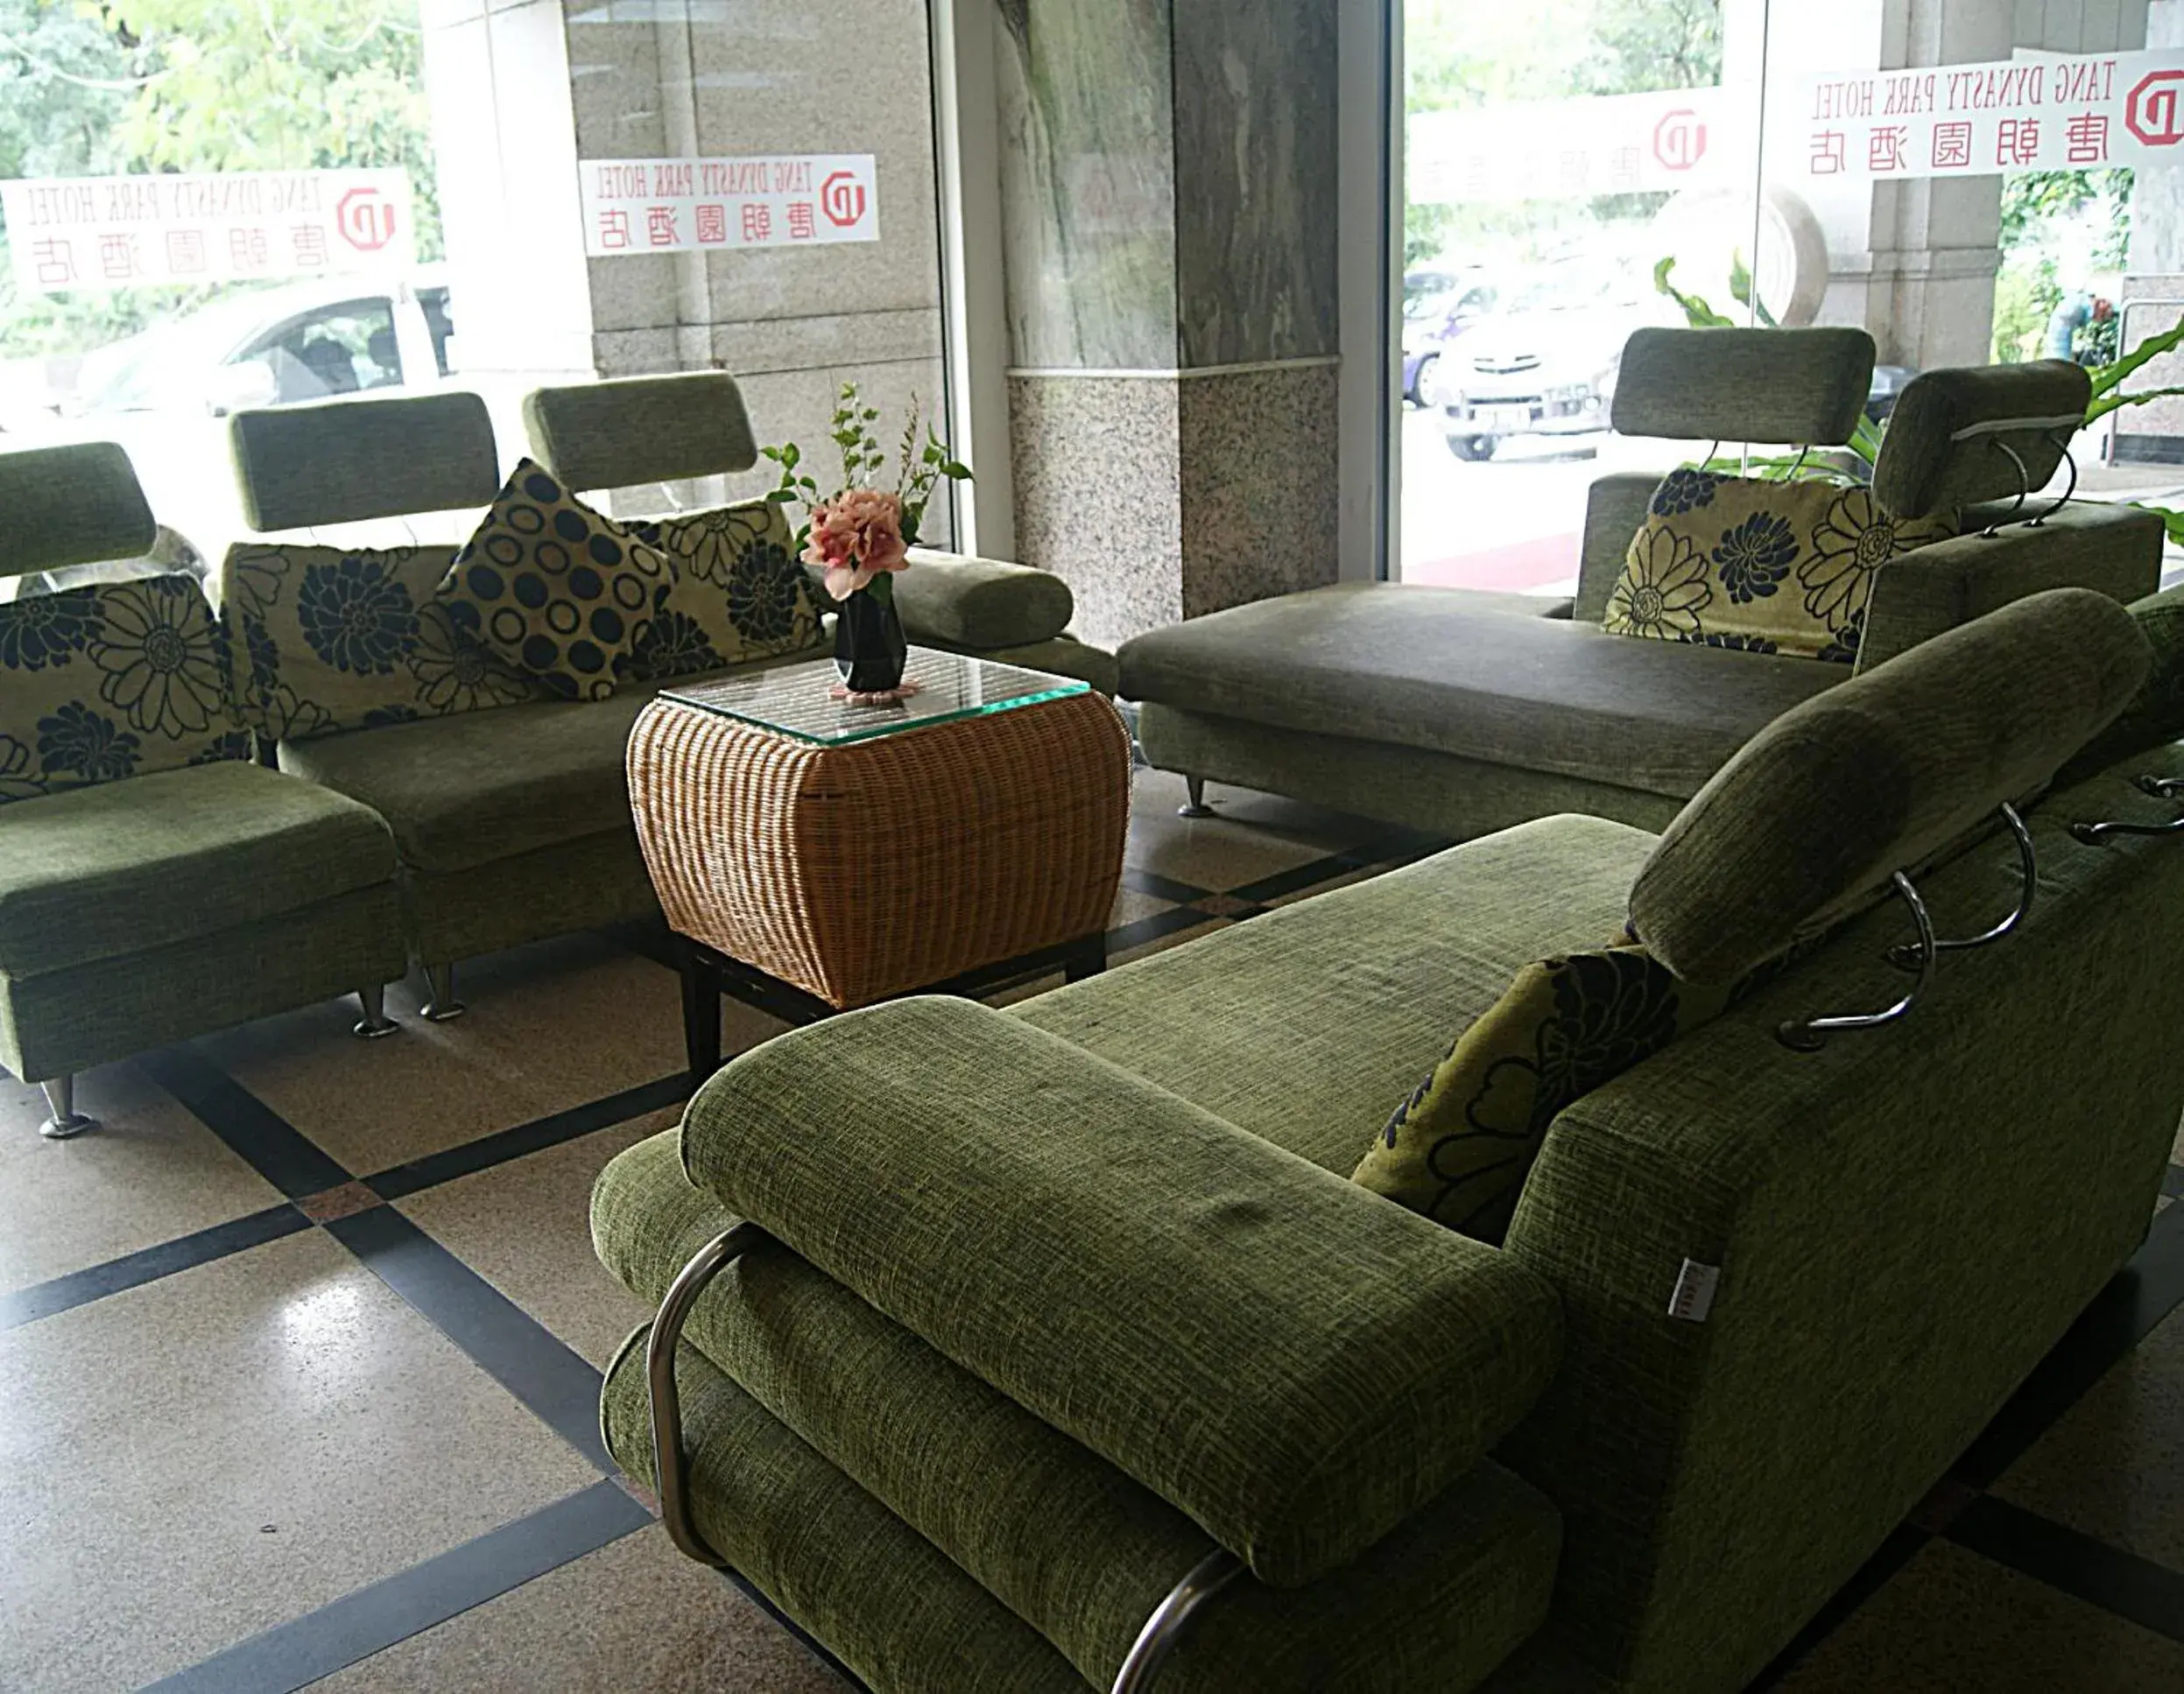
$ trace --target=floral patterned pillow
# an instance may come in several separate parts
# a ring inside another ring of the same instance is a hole
[[[1876,572],[1891,559],[1959,532],[1954,516],[1900,521],[1878,506],[1868,487],[1822,478],[1779,480],[1723,476],[1684,467],[1660,483],[1609,601],[1604,626],[1610,633],[1855,664]]]
[[[1496,1245],[1502,1241],[1548,1128],[1566,1107],[1715,1017],[1744,992],[1744,988],[1706,989],[1681,982],[1640,945],[1627,944],[1538,962],[1521,969],[1500,1001],[1459,1036],[1448,1053],[1391,1118],[1352,1175],[1354,1181],[1462,1234]]]
[[[233,699],[225,636],[198,583],[190,576],[166,574],[32,595],[0,606],[0,804],[175,768],[249,757],[249,740]]]
[[[800,652],[817,644],[821,636],[819,608],[808,576],[795,557],[786,515],[778,503],[764,500],[632,524],[631,531],[666,554],[674,580],[663,608],[625,661],[624,675],[636,681],[665,681],[753,660]]]
[[[451,545],[372,549],[245,543],[230,548],[222,573],[222,605],[232,636],[237,695],[249,723],[271,740],[292,740],[539,699],[544,691],[487,650],[461,609],[434,601],[456,550]]]

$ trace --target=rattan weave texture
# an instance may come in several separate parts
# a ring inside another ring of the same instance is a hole
[[[679,932],[849,1010],[1103,931],[1119,884],[1131,798],[1130,737],[1118,713],[1103,695],[1087,693],[844,747],[816,747],[668,699],[655,700],[638,719],[627,749],[629,784],[638,837],[669,924]]]

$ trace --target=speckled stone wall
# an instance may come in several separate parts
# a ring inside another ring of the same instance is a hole
[[[1331,584],[1337,580],[1339,496],[1336,436],[1338,365],[1320,363],[1186,378],[1180,383],[1179,446],[1182,554],[1181,616],[1194,617],[1271,596]]]
[[[1338,540],[1335,60],[1333,0],[992,0],[999,29],[1004,250],[1008,271],[1018,555],[1069,580],[1079,601],[1078,633],[1108,646],[1177,620],[1336,580]]]
[[[1011,383],[1019,556],[1068,580],[1077,596],[1077,634],[1105,647],[1182,619],[1336,580],[1338,492],[1335,433],[1339,367],[1325,362],[1211,374],[1128,377],[1078,374],[1015,376]]]

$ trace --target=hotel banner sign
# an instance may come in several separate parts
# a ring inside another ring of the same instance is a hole
[[[579,170],[587,254],[592,257],[878,241],[876,158],[863,155],[581,161]]]
[[[2030,55],[2012,61],[1814,77],[1806,82],[1799,111],[1795,171],[1773,172],[1806,179],[1926,178],[2184,164],[2184,52],[2168,51],[2077,56]]]
[[[1588,198],[1674,189],[1722,181],[1739,153],[1724,130],[1730,109],[1724,89],[1711,88],[1418,114],[1408,123],[1407,193],[1413,204],[1449,204]]]
[[[405,269],[413,264],[415,247],[409,179],[402,170],[345,169],[286,172],[150,173],[95,178],[0,180],[0,196],[16,285],[25,292],[60,292]]]

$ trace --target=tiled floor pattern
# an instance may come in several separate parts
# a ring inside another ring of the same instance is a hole
[[[849,1682],[752,1595],[678,1557],[602,1454],[595,1422],[600,1367],[644,1312],[595,1262],[585,1227],[588,1186],[609,1157],[674,1121],[684,1093],[678,988],[646,936],[576,937],[466,966],[468,1019],[425,1024],[414,986],[390,997],[402,1035],[374,1045],[352,1041],[347,1007],[321,1006],[94,1073],[81,1093],[103,1129],[71,1144],[39,1139],[39,1096],[0,1073],[0,1690],[476,1690],[842,1693]],[[1793,1691],[2184,1688],[2184,1208],[2177,1208],[1956,1470],[1758,1687]],[[1431,842],[1259,797],[1222,792],[1218,819],[1178,819],[1179,784],[1145,772],[1110,952],[1119,963],[1420,857]],[[742,1051],[780,1027],[733,1004],[723,1007],[725,1051]]]

